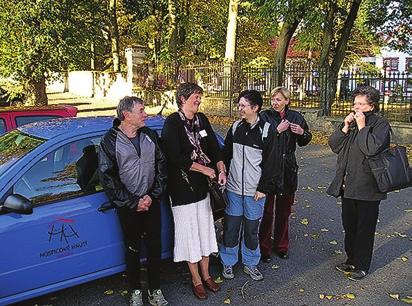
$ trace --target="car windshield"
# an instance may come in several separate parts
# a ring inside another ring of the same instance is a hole
[[[11,132],[4,135],[0,136],[0,176],[12,165],[20,158],[40,145],[46,141],[43,139],[28,135],[23,133],[18,130],[15,130]]]

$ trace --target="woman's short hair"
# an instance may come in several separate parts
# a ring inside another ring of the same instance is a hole
[[[284,98],[285,99],[289,100],[291,95],[290,91],[287,88],[283,87],[275,87],[271,92],[271,97],[272,97],[280,93]]]
[[[260,92],[255,90],[243,90],[239,95],[237,99],[237,103],[239,103],[239,102],[242,97],[247,100],[250,104],[252,106],[258,106],[258,112],[259,112],[263,104],[263,99]]]
[[[124,96],[119,102],[117,108],[117,116],[122,122],[125,118],[123,114],[124,111],[132,112],[135,105],[136,104],[144,104],[144,101],[141,99],[135,96]]]
[[[366,86],[361,86],[357,87],[352,93],[352,97],[354,101],[356,96],[365,96],[366,100],[369,104],[374,106],[372,111],[375,112],[379,112],[380,108],[379,106],[380,94],[379,90],[378,90],[371,86],[368,86],[364,85]]]
[[[180,84],[177,90],[176,97],[177,104],[180,109],[182,105],[181,97],[182,97],[187,100],[193,93],[203,94],[203,88],[198,85],[194,83],[186,82],[188,83],[184,83]]]

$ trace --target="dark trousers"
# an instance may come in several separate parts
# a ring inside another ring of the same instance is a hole
[[[277,252],[288,252],[289,241],[288,232],[289,217],[291,213],[291,207],[294,201],[294,194],[290,195],[280,195],[274,196],[272,195],[267,197],[265,204],[263,216],[259,232],[259,238],[261,251],[262,255],[267,256],[271,254],[272,246],[271,236],[273,231],[274,240],[273,243],[273,249]],[[273,227],[273,218],[275,218],[274,223],[274,230]]]
[[[356,269],[368,272],[372,257],[375,232],[379,211],[379,205],[380,201],[366,201],[350,199],[342,197],[342,221],[345,232],[345,237],[344,241],[345,247],[345,251],[347,255],[347,263],[354,265]]]
[[[147,249],[147,265],[149,290],[160,289],[160,266],[161,244],[161,230],[160,203],[154,200],[148,212],[137,212],[126,208],[118,210],[119,219],[121,224],[126,250],[126,271],[130,288],[132,290],[141,288],[140,279],[140,262],[141,238],[145,233],[145,242]]]

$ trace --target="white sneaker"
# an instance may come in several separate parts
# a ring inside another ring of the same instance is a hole
[[[226,279],[233,279],[235,276],[233,272],[233,267],[229,265],[223,265],[223,267],[222,276]]]
[[[168,303],[163,294],[161,290],[162,289],[155,289],[153,292],[153,294],[150,293],[150,290],[148,290],[148,299],[150,304],[155,306],[168,305]]]
[[[129,305],[132,306],[143,306],[142,294],[141,290],[137,289],[135,290],[134,290],[129,301]]]
[[[247,274],[254,280],[258,281],[263,280],[264,277],[263,276],[259,270],[258,270],[256,266],[246,266],[245,264],[243,271]]]

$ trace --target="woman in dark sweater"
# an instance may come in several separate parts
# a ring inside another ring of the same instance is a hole
[[[370,86],[363,86],[356,89],[353,93],[353,111],[346,116],[343,123],[329,138],[329,145],[334,153],[338,153],[336,175],[326,193],[335,197],[342,196],[342,221],[345,232],[345,249],[347,257],[346,262],[337,265],[336,269],[342,272],[350,272],[349,278],[353,280],[359,280],[367,275],[372,257],[375,232],[378,217],[380,200],[386,199],[386,193],[379,192],[378,187],[366,158],[375,155],[389,147],[390,141],[390,125],[386,119],[375,114],[379,109],[379,102],[380,96],[379,91]]]
[[[218,291],[219,287],[209,275],[209,254],[218,251],[214,227],[213,217],[208,190],[207,178],[213,179],[217,177],[220,184],[226,184],[226,173],[222,155],[216,137],[206,116],[198,111],[203,91],[198,85],[191,83],[184,83],[179,86],[177,93],[178,112],[172,114],[166,119],[162,133],[162,139],[168,164],[168,184],[172,207],[175,229],[174,262],[187,261],[192,278],[193,292],[198,299],[207,299],[207,294],[203,286],[214,292]]]

